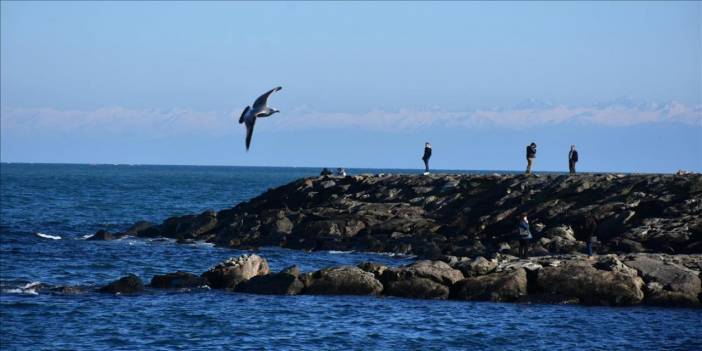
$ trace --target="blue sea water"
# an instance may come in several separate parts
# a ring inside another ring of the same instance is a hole
[[[344,296],[261,296],[210,290],[184,292],[151,290],[135,296],[114,296],[90,292],[77,295],[60,295],[32,288],[38,283],[54,285],[79,285],[90,289],[133,272],[147,282],[153,275],[182,270],[199,273],[226,258],[245,253],[204,244],[180,245],[168,240],[128,238],[104,242],[87,241],[83,238],[99,229],[120,230],[141,219],[158,222],[170,216],[229,207],[296,178],[318,174],[320,169],[223,167],[91,165],[0,164],[0,350],[90,350],[253,349],[358,350],[381,349],[435,350],[458,349],[652,349],[702,349],[702,311],[691,309],[668,309],[648,307],[618,308],[555,305],[413,300],[409,299]],[[393,266],[412,262],[411,257],[345,252],[305,252],[265,247],[257,253],[267,258],[274,271],[295,263],[305,270],[372,260]],[[394,170],[351,170],[351,172],[386,172]]]

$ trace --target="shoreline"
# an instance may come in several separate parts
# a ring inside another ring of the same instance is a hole
[[[230,209],[169,218],[160,224],[138,222],[126,231],[117,233],[99,231],[89,240],[108,240],[126,236],[171,238],[182,244],[203,241],[235,249],[254,249],[267,245],[303,250],[383,252],[417,256],[417,261],[409,266],[390,268],[369,263],[363,267],[333,267],[309,273],[289,272],[250,274],[236,283],[218,283],[203,273],[212,288],[243,289],[247,292],[279,294],[284,287],[284,294],[362,294],[463,300],[573,302],[597,305],[630,305],[699,306],[702,295],[702,175],[629,175],[617,174],[568,176],[562,175],[409,175],[380,174],[339,177],[307,177],[267,191]],[[516,215],[528,211],[535,237],[527,259],[517,259]],[[595,256],[589,259],[581,253],[585,251],[583,229],[578,225],[587,215],[597,219]],[[220,270],[236,272],[248,264],[235,261],[221,264]],[[232,274],[219,272],[220,280]],[[238,288],[238,282],[251,281]]]

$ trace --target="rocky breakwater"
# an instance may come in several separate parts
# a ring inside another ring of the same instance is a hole
[[[312,272],[301,273],[295,265],[276,273],[270,273],[266,259],[256,255],[246,255],[224,261],[198,276],[191,273],[179,272],[153,277],[149,286],[145,287],[138,277],[129,275],[107,285],[97,291],[108,293],[138,293],[147,288],[185,290],[206,287],[244,293],[282,295],[377,295],[425,299],[451,299],[455,300],[556,303],[577,303],[593,305],[625,306],[643,304],[663,306],[700,307],[702,296],[700,273],[702,269],[702,255],[629,254],[625,255],[603,255],[596,258],[588,258],[582,255],[568,255],[546,256],[522,259],[507,255],[499,255],[494,259],[447,256],[439,260],[421,260],[402,267],[389,267],[369,262],[353,266],[331,267]]]
[[[536,237],[531,248],[531,255],[547,255],[580,252],[584,250],[586,233],[581,230],[586,216],[593,216],[597,223],[595,251],[599,253],[627,253],[650,252],[673,254],[702,253],[702,174],[670,175],[618,175],[608,174],[567,176],[563,175],[380,175],[317,177],[301,179],[268,191],[231,209],[168,218],[161,224],[140,222],[121,233],[97,232],[93,239],[110,239],[126,235],[174,238],[183,243],[201,240],[232,248],[248,249],[263,246],[278,246],[308,250],[348,250],[401,253],[434,259],[444,255],[467,256],[490,256],[494,253],[516,254],[515,230],[519,213],[527,212]]]

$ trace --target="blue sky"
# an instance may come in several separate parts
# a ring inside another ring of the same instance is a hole
[[[1,27],[0,158],[5,162],[60,162],[420,168],[423,141],[434,144],[433,167],[452,169],[523,169],[525,145],[534,140],[539,146],[536,170],[566,170],[569,144],[579,145],[582,171],[674,172],[679,169],[702,171],[702,6],[699,2],[545,3],[212,3],[120,2],[110,3],[2,2]],[[257,123],[250,152],[244,152],[244,128],[235,122],[241,110],[263,92],[279,84],[284,88],[269,103],[283,112]]]

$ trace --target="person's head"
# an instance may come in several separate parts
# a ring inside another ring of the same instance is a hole
[[[537,145],[533,142],[529,145],[532,147],[536,147]]]
[[[521,215],[521,217],[519,218],[523,219],[527,219],[527,214],[526,212],[522,212]]]
[[[575,145],[573,145],[575,144],[571,145],[571,150],[575,150]]]
[[[430,143],[428,142],[426,142],[425,145],[425,147],[431,147]]]

